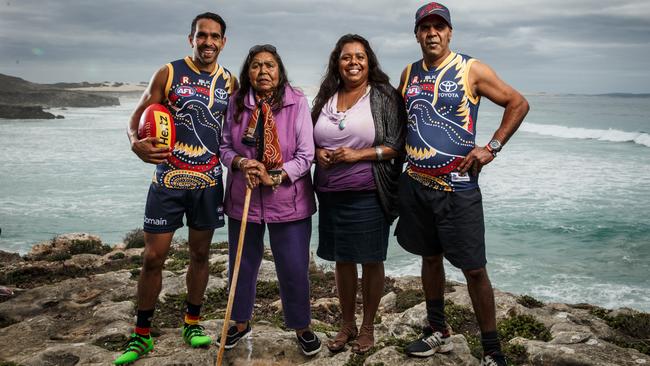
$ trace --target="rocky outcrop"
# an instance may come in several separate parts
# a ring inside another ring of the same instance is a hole
[[[60,115],[55,115],[51,113],[44,111],[41,106],[28,106],[12,105],[0,104],[0,118],[13,119],[59,119],[64,117]]]
[[[41,119],[64,118],[44,111],[43,108],[73,107],[95,107],[119,105],[119,100],[116,96],[102,95],[76,90],[70,90],[63,87],[34,83],[12,76],[0,74],[0,114],[0,118],[21,119]]]
[[[118,353],[134,323],[136,282],[141,262],[141,248],[126,249],[124,244],[109,248],[96,236],[76,233],[63,235],[37,245],[24,258],[0,251],[0,287],[10,290],[0,301],[0,365],[108,365]],[[417,277],[387,279],[379,313],[375,323],[376,346],[365,356],[354,355],[349,349],[333,355],[325,347],[316,357],[308,358],[300,353],[292,331],[284,328],[272,255],[267,253],[262,263],[253,323],[253,335],[225,354],[224,365],[320,365],[324,366],[365,365],[477,365],[480,348],[477,328],[466,287],[459,283],[448,283],[446,289],[448,323],[453,332],[454,351],[424,359],[408,358],[402,348],[417,337],[425,323],[425,308]],[[608,310],[589,305],[545,304],[528,297],[496,291],[498,325],[504,348],[514,365],[650,365],[648,345],[650,315],[629,309]],[[179,334],[185,291],[185,274],[189,258],[184,245],[175,245],[170,252],[163,275],[163,287],[154,321],[155,351],[137,362],[140,366],[167,365],[212,365],[219,347],[192,350],[184,344]],[[220,333],[227,296],[227,245],[213,244],[210,253],[210,276],[203,311],[204,325],[208,334],[216,338]],[[324,342],[335,335],[339,316],[332,272],[325,272],[312,263],[311,270],[313,327]]]
[[[114,106],[119,105],[119,99],[116,97],[78,91],[72,91],[64,89],[42,89],[40,90],[16,91],[0,91],[0,99],[4,105],[23,106],[39,106],[45,108],[74,107],[79,107],[84,108],[93,107]]]

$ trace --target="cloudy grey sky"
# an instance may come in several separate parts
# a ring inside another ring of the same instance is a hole
[[[100,1],[74,0],[1,0],[0,5],[0,72],[39,82],[76,81],[145,81],[162,64],[190,53],[187,37],[191,20],[199,12],[212,11],[221,14],[227,22],[227,43],[219,62],[237,74],[247,49],[253,44],[272,43],[278,47],[294,84],[307,88],[318,84],[324,70],[328,55],[338,37],[346,33],[358,33],[369,39],[383,67],[395,84],[404,65],[421,57],[412,32],[414,11],[426,1],[353,0],[343,1],[215,1],[106,0]],[[493,67],[504,80],[521,91],[560,93],[650,92],[650,0],[527,0],[497,0],[491,1],[455,0],[444,3],[450,8],[454,25],[453,49],[476,57]]]

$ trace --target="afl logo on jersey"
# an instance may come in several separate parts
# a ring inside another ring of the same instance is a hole
[[[216,89],[215,90],[215,96],[220,99],[225,100],[223,99],[227,99],[228,95],[226,91],[224,89],[218,88]]]
[[[418,95],[421,93],[422,89],[419,85],[412,85],[407,89],[406,96],[409,97],[413,97]]]
[[[447,80],[446,81],[442,81],[439,86],[439,90],[446,93],[450,93],[456,91],[458,87],[457,83],[453,81]]]
[[[175,89],[175,93],[180,96],[185,97],[187,97],[192,96],[196,94],[196,90],[193,88],[189,86],[180,86]]]

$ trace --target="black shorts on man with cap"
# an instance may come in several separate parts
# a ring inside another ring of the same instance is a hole
[[[479,188],[463,191],[449,192],[426,187],[415,180],[405,173],[400,177],[399,190],[399,207],[400,217],[395,232],[399,243],[403,248],[411,253],[425,257],[433,256],[442,254],[452,265],[464,270],[469,270],[484,267],[486,263],[484,232],[484,222],[481,193]]]

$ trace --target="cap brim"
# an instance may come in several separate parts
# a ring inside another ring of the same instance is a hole
[[[453,28],[451,23],[450,22],[450,21],[440,14],[438,14],[434,12],[431,13],[423,17],[416,22],[415,27],[416,27],[416,29],[419,24],[427,19],[435,17],[437,17],[441,19],[451,28]]]

